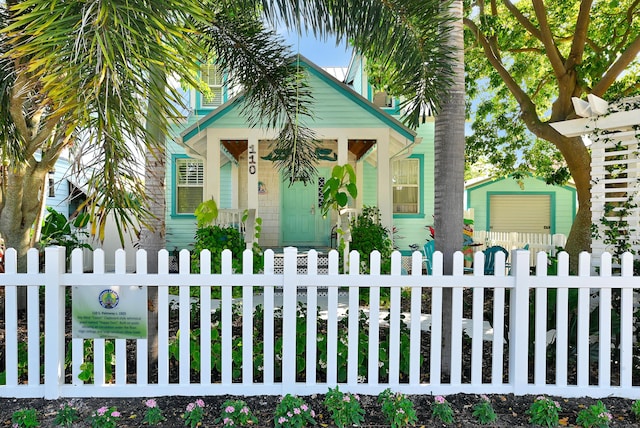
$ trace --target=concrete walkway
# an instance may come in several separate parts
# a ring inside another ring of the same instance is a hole
[[[328,293],[325,291],[318,291],[317,296],[318,316],[322,319],[327,319],[328,311]],[[344,292],[338,292],[338,305],[337,314],[339,319],[347,316],[348,308],[348,293]],[[493,329],[488,321],[483,321],[483,341],[493,341]],[[462,327],[464,334],[471,338],[473,337],[473,320],[464,318],[462,320]],[[421,314],[421,329],[424,331],[430,331],[431,325],[431,314]],[[388,324],[386,320],[389,314],[388,310],[381,309],[379,313],[379,324],[384,326]],[[274,294],[274,307],[281,307],[283,302],[282,293],[276,291]],[[264,304],[262,293],[255,293],[253,299],[254,307]],[[411,314],[407,312],[401,312],[402,321],[409,325],[411,319]],[[306,304],[307,300],[305,291],[298,294],[298,302]],[[178,307],[178,296],[170,295],[170,305]],[[212,309],[217,309],[220,305],[220,300],[213,299],[211,303]],[[239,298],[233,300],[234,304],[240,304],[243,300]],[[368,308],[362,308],[363,312],[368,315]]]

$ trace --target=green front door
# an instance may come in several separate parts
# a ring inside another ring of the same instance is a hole
[[[319,184],[317,180],[309,184],[296,183],[292,186],[282,183],[281,225],[282,237],[282,245],[291,246],[329,246],[330,224],[329,218],[323,219],[319,205],[320,199],[322,179]],[[319,171],[321,175],[325,171]]]

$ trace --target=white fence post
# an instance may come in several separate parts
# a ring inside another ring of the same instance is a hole
[[[528,381],[528,363],[529,331],[528,327],[529,321],[529,289],[530,285],[529,270],[529,251],[525,250],[514,250],[512,253],[512,275],[515,275],[515,282],[514,287],[511,291],[510,302],[509,331],[510,329],[509,352],[509,380],[513,387],[513,393],[517,395],[525,394]]]
[[[45,252],[45,305],[46,309],[45,314],[45,374],[44,378],[45,384],[44,394],[46,399],[56,399],[60,397],[60,387],[64,381],[64,359],[65,351],[64,347],[65,319],[65,298],[64,287],[60,285],[62,275],[65,271],[65,247],[46,247]]]

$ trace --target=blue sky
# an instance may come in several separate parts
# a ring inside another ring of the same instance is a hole
[[[298,37],[295,33],[283,33],[287,43],[291,45],[294,52],[299,52],[320,67],[348,67],[351,56],[351,48],[347,46],[345,41],[340,46],[336,46],[335,40],[331,39],[326,41],[318,40],[312,35],[303,34]]]

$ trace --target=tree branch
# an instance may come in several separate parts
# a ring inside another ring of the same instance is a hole
[[[635,39],[609,68],[601,79],[592,89],[591,93],[597,96],[602,96],[618,77],[637,56],[640,51],[640,35]]]
[[[537,48],[522,48],[518,49],[506,49],[507,52],[516,53],[534,52],[537,53],[542,54],[543,52],[541,49]]]
[[[575,65],[581,63],[584,52],[585,42],[586,44],[588,30],[590,22],[590,11],[593,0],[583,0],[580,4],[580,8],[573,37],[573,39],[570,53],[565,66],[567,70],[574,68]]]
[[[563,58],[554,41],[547,19],[545,6],[541,0],[532,0],[533,5],[540,28],[541,40],[545,47],[548,58],[556,76],[560,80],[566,73],[566,71]]]
[[[640,0],[635,0],[629,7],[626,12],[624,22],[625,20],[627,24],[624,33],[621,37],[620,41],[615,47],[615,52],[620,51],[623,49],[633,28],[633,22],[635,10],[640,2]],[[614,27],[614,34],[618,35],[617,34],[617,26]],[[612,38],[614,41],[617,37]]]
[[[535,112],[535,106],[528,95],[527,95],[513,78],[509,72],[498,58],[500,57],[494,53],[487,38],[482,33],[474,22],[468,18],[464,18],[463,21],[466,26],[470,29],[472,33],[483,48],[485,56],[498,73],[511,93],[512,93],[523,111],[526,109],[530,109]]]
[[[509,0],[503,0],[504,4],[507,8],[524,28],[533,36],[538,39],[542,41],[542,37],[540,32],[530,20],[522,14],[518,8]]]
[[[15,79],[11,91],[11,97],[9,106],[9,110],[14,124],[18,131],[25,141],[30,138],[29,131],[23,111],[25,101],[28,93],[26,80],[23,73],[20,70],[20,65],[17,59],[15,62]]]

